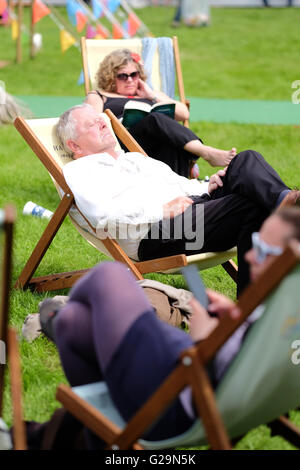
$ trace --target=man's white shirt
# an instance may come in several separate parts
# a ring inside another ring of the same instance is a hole
[[[90,155],[74,160],[63,167],[64,177],[74,196],[78,208],[84,215],[95,229],[98,237],[103,238],[104,232],[113,238],[117,239],[120,245],[131,259],[139,259],[137,254],[139,244],[149,231],[151,223],[157,222],[163,219],[163,205],[180,196],[201,195],[208,192],[208,183],[200,183],[197,179],[190,180],[174,173],[168,165],[139,153],[130,153],[120,152],[117,160],[107,153]]]

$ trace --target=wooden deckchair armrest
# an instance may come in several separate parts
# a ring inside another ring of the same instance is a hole
[[[212,359],[217,351],[254,310],[279,283],[297,264],[300,258],[300,254],[299,247],[291,245],[287,247],[282,255],[277,257],[267,270],[261,274],[257,280],[249,285],[241,295],[237,303],[242,313],[238,319],[233,319],[227,316],[222,319],[217,327],[210,336],[199,343],[197,347],[199,356],[204,364]]]
[[[165,271],[169,269],[174,269],[188,265],[187,264],[187,260],[186,255],[174,255],[164,258],[159,258],[152,260],[134,263],[136,268],[138,269],[141,274],[145,274],[151,272],[161,271]]]
[[[146,156],[147,156],[146,152],[143,149],[138,143],[131,135],[118,119],[112,112],[109,108],[104,111],[105,112],[111,121],[112,126],[113,130],[117,136],[130,152],[138,152]]]

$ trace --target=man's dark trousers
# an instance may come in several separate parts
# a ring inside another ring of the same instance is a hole
[[[184,213],[168,221],[168,228],[172,224],[168,232],[168,238],[164,238],[166,233],[164,221],[153,224],[147,236],[140,242],[139,251],[139,257],[141,261],[184,253],[190,255],[198,253],[224,251],[236,246],[238,251],[238,295],[249,282],[249,269],[244,257],[245,253],[251,248],[251,233],[259,230],[262,223],[265,219],[276,206],[279,195],[285,190],[289,189],[274,170],[257,151],[248,150],[238,154],[230,163],[223,179],[223,186],[218,188],[209,195],[197,196],[191,196],[194,202]],[[186,245],[192,243],[191,234],[197,232],[202,228],[204,238],[202,248],[187,249]],[[173,235],[177,233],[183,234],[180,239]],[[201,227],[197,226],[198,221],[202,221]],[[204,206],[204,228],[202,213]]]

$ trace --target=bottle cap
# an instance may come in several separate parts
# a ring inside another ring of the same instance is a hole
[[[28,201],[25,205],[23,209],[23,213],[24,215],[28,215],[32,214],[32,211],[36,205],[32,201]]]

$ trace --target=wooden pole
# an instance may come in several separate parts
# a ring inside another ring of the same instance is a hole
[[[14,427],[13,432],[14,450],[26,450],[26,436],[25,424],[23,419],[22,398],[22,389],[21,366],[18,347],[17,336],[16,331],[10,328],[8,330],[8,346],[10,379],[11,383],[11,390],[13,414]]]
[[[31,16],[30,35],[30,41],[29,45],[30,51],[30,58],[33,59],[35,54],[34,53],[34,35],[35,27],[33,19],[33,15],[34,3],[35,0],[31,0]]]
[[[2,276],[0,312],[0,340],[3,341],[5,347],[7,340],[7,329],[9,310],[10,288],[11,280],[12,258],[13,230],[13,225],[15,218],[15,209],[11,206],[7,206],[5,209],[5,217],[4,228],[5,232],[3,260],[3,269],[1,275]],[[4,383],[4,364],[0,364],[0,417],[2,414],[2,407]],[[0,347],[4,347],[2,343]]]
[[[17,40],[16,45],[17,43],[16,59],[17,63],[21,63],[22,59],[22,53],[21,36],[22,32],[21,31],[23,19],[23,4],[22,0],[18,0],[18,13],[17,17],[18,29],[18,33]]]

